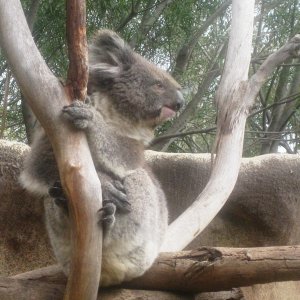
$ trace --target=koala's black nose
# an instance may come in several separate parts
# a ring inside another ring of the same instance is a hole
[[[184,103],[184,98],[181,92],[179,91],[177,91],[177,94],[176,103],[177,101],[176,105],[176,109],[177,111],[180,110],[181,106],[182,107]]]

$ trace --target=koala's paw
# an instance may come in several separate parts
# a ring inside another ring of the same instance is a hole
[[[60,181],[56,181],[53,185],[54,186],[50,187],[48,192],[50,196],[51,197],[53,198],[55,203],[58,207],[62,208],[65,213],[68,214],[68,201],[65,195]]]
[[[109,229],[113,227],[115,220],[116,205],[109,201],[104,200],[103,203],[103,207],[98,211],[100,217],[99,224],[103,225],[103,226],[105,230]]]
[[[103,201],[107,201],[113,203],[116,207],[117,211],[123,213],[129,213],[131,210],[131,205],[127,198],[126,192],[123,185],[120,181],[116,180],[111,183],[110,182],[106,183],[104,187],[103,188],[103,192],[102,197],[103,195]]]
[[[70,105],[66,106],[63,107],[62,111],[65,117],[72,122],[75,127],[79,129],[84,129],[88,127],[90,122],[92,121],[94,115],[88,100],[84,102],[78,100],[74,100]]]

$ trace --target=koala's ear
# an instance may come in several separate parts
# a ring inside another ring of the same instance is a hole
[[[118,76],[122,70],[126,69],[135,62],[134,56],[133,52],[129,46],[115,33],[109,30],[100,30],[96,35],[93,40],[89,48],[89,64],[90,74],[94,79],[97,78],[107,80],[112,79]]]

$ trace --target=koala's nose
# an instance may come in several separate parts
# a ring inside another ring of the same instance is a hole
[[[183,106],[184,102],[184,98],[181,92],[179,91],[177,91],[177,95],[176,100],[177,104],[176,102],[176,109],[177,111]]]

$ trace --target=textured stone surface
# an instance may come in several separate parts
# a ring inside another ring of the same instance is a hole
[[[188,248],[194,248],[200,245],[215,246],[238,246],[243,247],[277,245],[300,244],[300,157],[296,155],[278,155],[272,154],[242,160],[242,164],[239,177],[235,188],[226,205],[218,215],[211,223]],[[22,166],[22,162],[29,148],[24,144],[0,140],[0,226],[1,230],[0,241],[0,276],[15,274],[52,264],[54,261],[43,223],[43,207],[41,199],[28,195],[20,186],[17,179]],[[161,182],[168,198],[171,221],[191,204],[207,183],[210,171],[210,154],[169,154],[148,151],[147,159]],[[299,294],[300,283],[295,282],[251,286],[247,288],[242,288],[245,299],[279,299],[288,300]]]
[[[0,241],[0,276],[15,274],[35,268],[44,266],[53,263],[52,253],[46,235],[43,223],[43,205],[41,200],[27,194],[18,183],[18,178],[24,157],[29,150],[29,147],[20,143],[11,142],[0,140],[0,226],[1,230]]]

